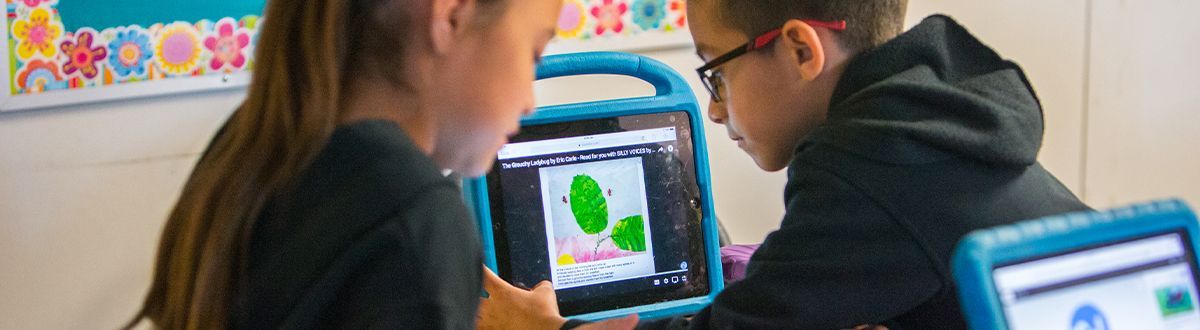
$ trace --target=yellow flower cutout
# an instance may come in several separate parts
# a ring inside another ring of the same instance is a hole
[[[56,42],[62,34],[63,29],[60,21],[54,20],[50,12],[43,8],[36,8],[30,14],[27,20],[19,20],[14,23],[12,31],[14,37],[17,41],[17,56],[23,60],[28,60],[39,53],[46,58],[53,58],[57,51]]]
[[[584,4],[577,0],[565,0],[557,24],[557,37],[564,39],[573,39],[579,36],[584,29],[587,21],[587,17]]]
[[[157,61],[164,72],[177,75],[189,74],[198,68],[201,51],[200,37],[194,26],[184,23],[175,23],[163,28],[157,41],[155,54]]]

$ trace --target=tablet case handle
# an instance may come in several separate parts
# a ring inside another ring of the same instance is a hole
[[[588,52],[548,56],[544,58],[537,71],[537,80],[580,75],[607,74],[626,76],[637,78],[653,85],[656,90],[656,96],[665,96],[680,93],[692,93],[689,85],[667,65],[658,61],[628,53],[610,52]]]

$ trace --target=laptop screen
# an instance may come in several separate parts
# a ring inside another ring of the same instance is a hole
[[[710,293],[701,223],[700,191],[697,185],[690,119],[686,112],[670,112],[527,126],[498,152],[496,165],[487,178],[499,275],[514,284],[529,286],[548,279],[555,283],[561,313],[575,315],[700,296]]]
[[[993,278],[1010,329],[1200,329],[1200,311],[1197,300],[1197,268],[1190,247],[1190,239],[1184,231],[1178,231],[1084,248],[1064,253],[994,267]]]

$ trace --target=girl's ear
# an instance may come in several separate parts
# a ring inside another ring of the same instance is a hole
[[[463,32],[470,24],[469,20],[474,17],[475,0],[432,0],[429,30],[432,47],[436,54],[441,55],[449,53],[457,39],[461,37]]]
[[[781,30],[782,31],[779,42],[789,61],[802,79],[809,81],[814,80],[822,74],[824,69],[826,58],[823,45],[815,29],[807,23],[794,19],[785,23]]]

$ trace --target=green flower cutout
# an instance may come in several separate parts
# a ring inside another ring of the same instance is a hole
[[[585,233],[590,235],[602,232],[608,225],[608,209],[607,202],[597,182],[591,177],[587,175],[578,175],[573,178],[569,193],[571,210],[576,220],[580,227]]]
[[[644,229],[644,221],[642,215],[635,215],[623,219],[617,222],[613,229],[612,234],[613,243],[619,248],[626,251],[635,252],[644,252],[646,248]]]

